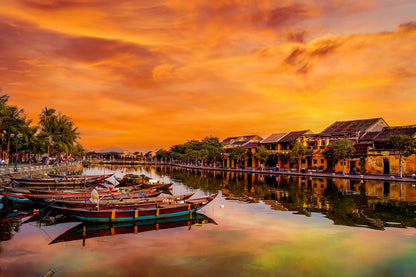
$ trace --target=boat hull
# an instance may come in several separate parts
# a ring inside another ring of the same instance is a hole
[[[125,207],[122,209],[101,210],[97,211],[95,210],[59,207],[52,207],[55,209],[59,210],[63,213],[83,221],[92,222],[123,222],[158,219],[163,218],[180,216],[195,212],[196,212],[209,203],[218,195],[216,194],[209,197],[200,198],[186,201],[182,204],[165,204],[161,205],[157,204],[150,208],[145,208]]]
[[[4,192],[3,195],[7,198],[15,202],[20,203],[33,203],[33,201],[25,197],[24,195],[16,193],[12,193]]]

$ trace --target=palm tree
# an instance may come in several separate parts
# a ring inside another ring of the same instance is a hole
[[[44,138],[47,146],[47,154],[48,164],[49,160],[51,151],[51,146],[53,142],[53,136],[57,123],[57,118],[55,114],[56,110],[52,108],[48,109],[46,106],[41,112],[39,116],[39,125],[41,133],[40,136]]]
[[[55,114],[56,110],[45,107],[39,116],[40,137],[44,138],[47,146],[48,161],[52,151],[56,154],[66,153],[67,156],[76,145],[76,141],[80,134],[77,131],[78,128],[73,126],[73,123],[71,118],[67,116],[60,113],[57,115]]]
[[[77,131],[77,127],[73,128],[73,123],[71,118],[67,116],[60,113],[57,117],[56,123],[56,127],[55,131],[53,135],[53,140],[55,144],[55,150],[57,154],[66,153],[67,156],[71,151],[79,135]]]

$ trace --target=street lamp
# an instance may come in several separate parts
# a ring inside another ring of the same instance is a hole
[[[17,146],[18,140],[23,136],[20,132],[19,135],[18,133],[15,139],[16,141],[16,149],[15,162],[14,171],[17,171]]]

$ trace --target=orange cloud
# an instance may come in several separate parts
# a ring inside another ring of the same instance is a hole
[[[72,117],[81,132],[82,142],[87,149],[99,149],[113,146],[133,150],[153,150],[209,135],[223,137],[256,133],[264,137],[273,132],[306,129],[318,132],[334,121],[382,116],[390,124],[413,124],[416,98],[414,94],[415,78],[416,23],[412,20],[412,11],[416,7],[412,1],[393,2],[389,1],[328,1],[322,2],[294,1],[259,1],[248,3],[237,1],[194,1],[185,4],[181,1],[156,2],[122,1],[6,1],[0,8],[0,87],[11,96],[10,101],[24,108],[31,118],[35,118],[46,105]],[[387,14],[389,20],[379,20]]]

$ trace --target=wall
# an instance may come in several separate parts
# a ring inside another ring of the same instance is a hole
[[[373,151],[369,153],[367,160],[367,165],[366,169],[368,174],[384,174],[384,159],[388,159],[390,164],[390,175],[400,175],[399,156],[393,154],[389,151]],[[411,176],[415,171],[415,156],[414,154],[406,158],[402,158],[403,176]]]

